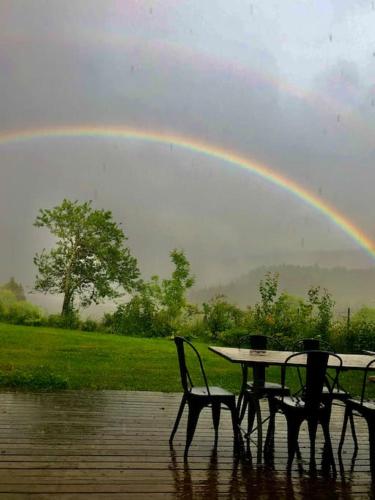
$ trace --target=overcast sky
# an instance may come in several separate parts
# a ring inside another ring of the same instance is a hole
[[[375,2],[346,0],[327,1],[161,0],[91,0],[67,2],[56,0],[0,0],[0,133],[41,127],[76,126],[82,124],[107,127],[120,125],[189,137],[224,148],[264,164],[295,181],[331,204],[374,240],[375,121]],[[289,193],[245,171],[218,160],[175,147],[121,139],[50,138],[0,145],[0,283],[13,275],[31,288],[35,272],[32,262],[34,253],[51,243],[47,234],[31,225],[40,207],[52,207],[66,198],[94,201],[96,207],[112,210],[117,221],[122,222],[144,275],[167,272],[169,251],[175,247],[184,248],[201,285],[223,282],[262,262],[279,262],[297,253],[305,256],[304,263],[313,263],[318,252],[336,251],[356,255],[352,265],[367,265],[372,262],[351,238],[331,221]]]

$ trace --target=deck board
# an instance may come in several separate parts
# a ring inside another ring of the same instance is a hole
[[[320,473],[321,453],[323,444],[321,431],[317,437],[317,477],[309,475],[309,444],[306,426],[302,428],[299,442],[303,459],[302,472],[295,461],[291,477],[286,475],[287,445],[285,419],[277,415],[273,471],[269,466],[257,464],[255,446],[251,447],[252,457],[237,459],[233,454],[233,444],[229,412],[222,412],[218,450],[216,455],[212,452],[213,432],[210,412],[205,410],[200,419],[187,464],[183,460],[185,420],[181,422],[172,451],[167,443],[180,400],[180,395],[159,393],[115,391],[64,391],[56,393],[27,393],[5,392],[0,394],[0,499],[17,500],[27,498],[49,499],[58,498],[66,499],[171,498],[372,498],[372,485],[369,464],[368,436],[365,421],[357,420],[359,448],[356,460],[352,462],[353,444],[349,433],[345,443],[342,468],[335,477],[331,475],[325,477]],[[335,406],[333,410],[331,432],[336,459],[343,416],[343,408]]]

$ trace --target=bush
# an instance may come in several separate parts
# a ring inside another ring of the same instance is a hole
[[[354,322],[354,320],[349,331],[348,342],[352,348],[352,352],[360,352],[363,350],[370,350],[375,351],[375,320],[366,320],[362,319]]]
[[[245,336],[250,334],[249,333],[244,327],[234,327],[232,328],[227,330],[219,333],[218,338],[223,344],[228,346],[235,347],[239,347],[241,343],[241,339]]]
[[[37,306],[28,302],[24,301],[20,301],[12,304],[9,308],[7,312],[6,319],[11,323],[22,325],[38,325],[42,324],[43,318],[41,311]]]
[[[0,302],[1,312],[5,312],[11,305],[17,302],[17,299],[13,292],[9,291],[11,290],[0,289]]]
[[[176,329],[176,334],[180,336],[192,339],[196,339],[198,338],[202,340],[209,338],[210,332],[201,317],[198,319],[194,319],[189,321],[181,322]]]
[[[142,295],[135,295],[129,303],[120,305],[111,318],[107,313],[104,323],[113,333],[117,333],[123,335],[130,335],[146,337],[161,337],[172,336],[176,330],[169,321],[167,315],[162,311],[157,311],[152,301]]]
[[[78,329],[80,328],[80,321],[78,313],[75,311],[68,314],[70,315],[63,316],[60,314],[52,314],[48,316],[47,321],[47,325],[55,328]]]
[[[330,339],[330,343],[336,352],[360,353],[364,350],[368,350],[375,351],[375,319],[367,319],[361,314],[353,316],[355,319],[348,325],[346,320],[343,319],[335,323],[332,328]]]
[[[218,338],[220,333],[233,328],[243,325],[245,314],[240,308],[228,302],[222,294],[215,297],[208,303],[203,303],[204,321],[205,325],[211,336],[214,339]]]
[[[153,336],[153,331],[154,309],[152,303],[146,300],[143,296],[137,295],[128,303],[119,305],[117,309],[113,314],[110,326],[112,331],[119,334],[126,335]],[[106,321],[107,326],[109,323],[109,316],[107,313],[105,322]]]
[[[9,290],[0,290],[0,319],[6,322],[20,325],[39,326],[44,323],[44,317],[40,307],[23,300],[18,300],[14,293]]]
[[[98,330],[99,328],[99,326],[97,322],[93,320],[88,318],[80,323],[80,329],[83,331],[90,332],[94,332]]]

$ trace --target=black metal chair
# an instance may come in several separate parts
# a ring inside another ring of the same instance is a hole
[[[178,357],[182,386],[184,391],[174,426],[169,439],[171,445],[186,404],[187,404],[189,409],[187,425],[186,444],[184,454],[186,460],[189,448],[191,444],[201,410],[205,407],[212,406],[212,412],[213,424],[215,432],[215,448],[217,445],[219,421],[220,421],[221,405],[225,405],[231,412],[233,431],[236,446],[238,443],[238,428],[237,413],[235,395],[220,387],[209,386],[200,355],[196,348],[188,341],[182,337],[175,337],[174,339],[177,349]],[[205,385],[202,387],[195,387],[188,369],[185,356],[185,345],[189,346],[195,354],[198,360],[201,374]]]
[[[289,387],[282,387],[280,383],[266,382],[266,366],[252,366],[253,380],[248,381],[248,365],[242,365],[242,385],[237,405],[239,416],[239,421],[241,424],[247,409],[248,413],[247,430],[246,435],[248,438],[253,431],[257,429],[257,439],[260,446],[262,442],[262,425],[270,418],[269,427],[273,425],[274,414],[271,410],[271,397],[279,395],[290,395]],[[249,347],[254,350],[267,350],[267,347],[278,347],[278,350],[283,350],[283,346],[278,339],[260,334],[254,334],[245,336],[240,339],[240,347]],[[270,413],[266,419],[262,420],[260,402],[262,398],[267,398],[269,403]],[[257,417],[257,424],[256,429],[253,428],[255,417]]]
[[[324,340],[317,338],[304,338],[296,341],[293,345],[293,350],[301,350],[305,351],[316,350],[320,350],[322,349],[329,352],[334,352],[334,351],[328,342]],[[340,387],[339,380],[337,380],[337,385],[332,392],[330,389],[330,386],[334,378],[328,372],[323,390],[323,395],[328,398],[331,398],[331,400],[338,400],[344,402],[351,397],[349,393]]]
[[[287,421],[288,443],[288,470],[290,470],[294,457],[298,447],[298,438],[300,427],[303,421],[307,420],[310,440],[310,453],[311,461],[315,462],[315,442],[317,427],[320,422],[323,430],[326,446],[331,459],[332,466],[335,470],[333,454],[329,431],[329,423],[331,411],[331,405],[329,400],[323,396],[323,389],[326,379],[327,365],[330,356],[337,358],[337,365],[336,374],[330,387],[331,392],[335,388],[340,370],[342,366],[342,359],[336,354],[325,351],[309,351],[292,354],[286,359],[282,373],[282,387],[285,387],[286,372],[293,364],[298,365],[297,357],[307,356],[306,366],[304,370],[305,379],[301,388],[300,396],[277,396],[273,398],[272,410],[280,412],[284,414]],[[299,372],[303,370],[300,367]]]
[[[332,348],[328,342],[319,338],[313,337],[315,338],[302,338],[297,340],[293,345],[293,350],[298,351],[302,350],[306,352],[312,350],[320,350],[322,349],[330,352],[334,352]]]
[[[375,470],[375,401],[365,401],[365,395],[368,373],[372,365],[375,364],[375,358],[367,364],[364,375],[360,400],[350,399],[346,400],[345,412],[341,437],[338,450],[340,455],[341,455],[345,437],[348,420],[350,420],[352,435],[355,447],[355,452],[358,448],[358,443],[356,435],[353,416],[359,416],[364,418],[367,423],[369,434],[370,457],[371,470],[373,474]]]

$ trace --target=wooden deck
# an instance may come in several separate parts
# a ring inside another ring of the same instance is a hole
[[[57,393],[0,393],[0,499],[49,498],[77,499],[148,498],[156,499],[179,498],[248,498],[275,499],[320,498],[349,499],[372,498],[371,474],[369,469],[368,436],[364,422],[358,420],[357,425],[360,447],[356,460],[352,463],[352,442],[349,434],[345,444],[343,466],[341,471],[337,460],[337,477],[320,473],[322,438],[318,433],[317,456],[318,475],[314,477],[309,472],[308,441],[305,427],[301,432],[300,443],[303,460],[301,471],[296,460],[291,477],[286,476],[285,468],[287,451],[284,417],[277,416],[274,467],[258,465],[249,456],[236,459],[233,454],[229,412],[222,412],[217,456],[212,450],[213,434],[210,412],[205,410],[200,419],[187,464],[182,459],[185,433],[185,420],[177,433],[173,450],[169,449],[168,438],[178,407],[181,395],[140,392],[108,391],[99,392],[66,391]],[[335,406],[332,421],[332,440],[336,450],[341,429],[343,410]]]

